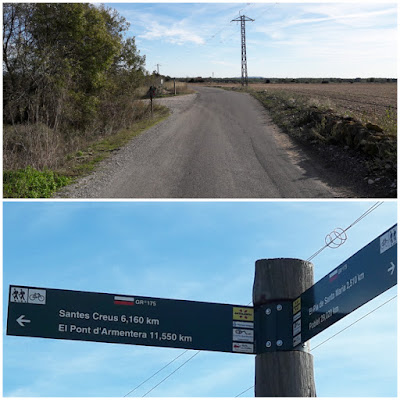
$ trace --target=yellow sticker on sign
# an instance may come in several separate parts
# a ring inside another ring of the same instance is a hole
[[[254,310],[251,308],[237,307],[233,307],[233,320],[248,321],[254,321]]]
[[[293,306],[293,314],[297,314],[301,309],[301,297],[300,297],[295,300],[294,299]]]

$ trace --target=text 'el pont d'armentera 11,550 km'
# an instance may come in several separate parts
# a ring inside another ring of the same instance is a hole
[[[192,337],[191,336],[168,332],[144,331],[129,329],[110,329],[109,327],[101,326],[80,326],[74,323],[65,324],[61,323],[58,326],[58,332],[67,332],[79,334],[108,335],[109,336],[128,337],[146,339],[152,339],[164,341],[171,341],[192,342]],[[62,309],[59,312],[59,318],[85,320],[89,321],[108,322],[119,322],[130,325],[130,324],[135,325],[135,328],[145,325],[150,326],[160,326],[160,320],[156,318],[147,317],[136,315],[109,315],[101,314],[98,312],[88,313],[77,311],[70,311]]]

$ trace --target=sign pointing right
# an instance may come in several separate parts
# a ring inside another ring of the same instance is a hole
[[[396,267],[396,265],[392,262],[391,261],[391,266],[392,267],[388,268],[388,272],[390,272],[390,275],[393,275],[394,271]]]
[[[397,223],[324,277],[293,301],[293,348],[307,341],[356,309],[397,284],[397,277],[395,273],[397,262]]]

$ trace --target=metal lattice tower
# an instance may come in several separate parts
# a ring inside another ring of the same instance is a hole
[[[247,62],[246,49],[245,27],[245,22],[248,21],[253,21],[255,20],[250,18],[243,15],[241,15],[241,16],[231,21],[240,21],[241,23],[241,59],[242,57],[241,66],[241,81],[243,87],[245,85],[248,86]]]

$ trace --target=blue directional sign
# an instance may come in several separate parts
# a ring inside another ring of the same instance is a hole
[[[223,304],[121,295],[32,287],[20,285],[10,285],[7,330],[8,335],[130,344],[228,352],[254,354],[254,313],[251,307]]]
[[[292,302],[292,313],[293,319],[292,324],[293,347],[296,347],[319,333],[364,304],[397,284],[397,223],[328,274]]]
[[[10,285],[7,327],[7,335],[143,345],[253,354],[260,354],[268,351],[291,350],[297,347],[361,306],[397,284],[397,224],[389,229],[336,268],[293,301],[287,300],[270,303],[256,309],[245,306],[98,293],[31,287],[20,285]]]

